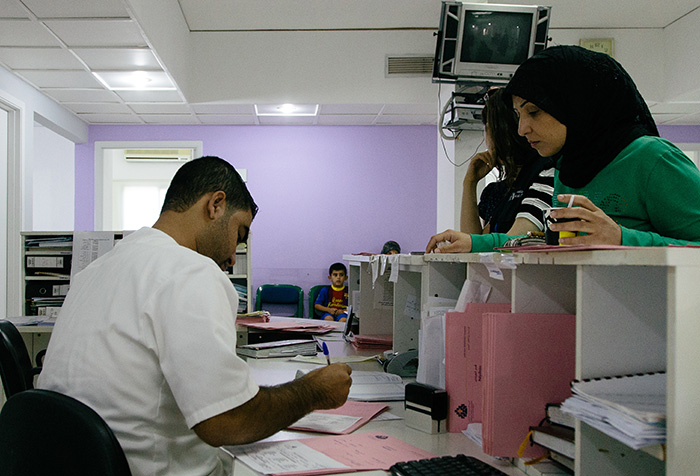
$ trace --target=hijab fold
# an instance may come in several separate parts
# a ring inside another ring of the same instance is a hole
[[[555,118],[567,127],[567,136],[557,162],[560,180],[569,187],[580,188],[586,185],[628,145],[636,138],[647,135],[659,136],[658,131],[648,108],[632,79],[620,64],[608,55],[591,51],[577,46],[557,46],[548,48],[533,56],[521,64],[505,89],[509,101],[515,95],[532,103]]]

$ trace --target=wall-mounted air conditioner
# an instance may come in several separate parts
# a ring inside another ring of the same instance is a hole
[[[193,159],[194,150],[190,149],[124,149],[124,157],[127,162],[185,162]]]

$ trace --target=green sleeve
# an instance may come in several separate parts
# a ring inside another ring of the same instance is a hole
[[[471,252],[493,252],[495,248],[503,246],[507,240],[523,235],[512,236],[500,233],[491,233],[480,235],[473,234],[471,235],[472,241],[472,248]]]
[[[641,230],[622,227],[622,244],[626,246],[659,246],[697,244],[700,240],[700,175],[696,166],[679,151],[672,149],[663,154],[663,160],[658,160],[649,175],[649,180],[643,192],[646,196],[646,208],[653,229]]]
[[[677,245],[684,246],[689,244],[694,245],[700,245],[700,242],[691,241],[666,237],[654,232],[636,230],[624,227],[621,227],[622,235],[622,245],[627,246],[634,246],[645,247],[662,246]]]

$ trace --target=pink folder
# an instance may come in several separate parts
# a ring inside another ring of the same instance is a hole
[[[468,303],[465,312],[450,312],[446,313],[445,330],[445,384],[448,395],[448,404],[449,408],[447,423],[449,432],[460,432],[466,429],[469,423],[481,422],[482,400],[482,314],[486,312],[509,312],[511,304],[507,303]]]
[[[575,315],[563,314],[485,313],[483,324],[484,399],[483,404],[483,451],[489,455],[501,457],[516,457],[519,448],[529,431],[529,426],[536,426],[545,417],[545,404],[555,402],[561,402],[571,395],[570,384],[575,375]],[[544,454],[544,450],[529,445],[522,457],[536,457]]]

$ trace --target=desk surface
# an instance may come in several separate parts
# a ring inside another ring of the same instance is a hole
[[[476,457],[485,461],[511,476],[522,476],[525,474],[506,461],[501,461],[484,454],[478,446],[461,433],[447,433],[435,435],[428,434],[405,426],[403,419],[377,422],[372,421],[355,431],[359,433],[380,431],[437,455],[453,455],[461,453]],[[312,369],[317,365],[290,361],[284,358],[266,359],[247,359],[247,360],[253,376],[260,385],[273,385],[294,379],[297,369]],[[355,350],[352,346],[341,341],[328,341],[328,345],[331,357],[335,355],[375,355],[373,352]],[[275,441],[323,436],[319,433],[283,430],[263,441]],[[380,370],[380,365],[376,360],[349,364],[353,370]],[[251,476],[259,475],[237,460],[234,461],[234,476]],[[404,413],[403,402],[387,402],[391,413],[403,417]],[[345,475],[382,476],[390,474],[384,471],[365,471],[339,474]]]

